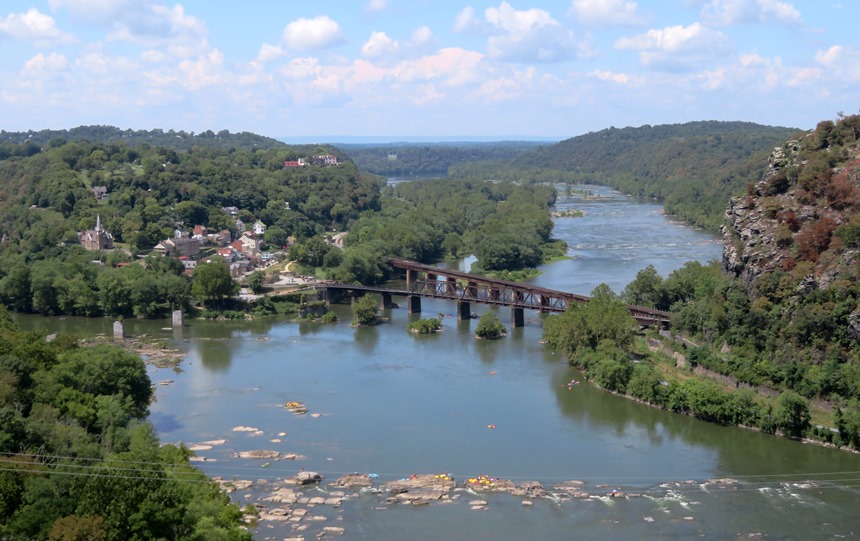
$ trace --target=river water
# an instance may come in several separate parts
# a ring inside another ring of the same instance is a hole
[[[540,316],[527,312],[526,326],[497,341],[474,340],[475,321],[456,322],[453,303],[423,300],[424,316],[446,314],[442,334],[415,337],[405,331],[411,317],[403,308],[384,311],[390,322],[371,328],[351,329],[349,306],[334,306],[340,317],[338,324],[296,324],[273,320],[237,323],[194,321],[174,331],[164,322],[126,321],[127,333],[162,336],[187,352],[180,370],[149,368],[153,381],[173,380],[157,387],[151,415],[163,441],[191,444],[225,439],[198,454],[208,460],[198,465],[211,476],[254,481],[253,487],[232,494],[242,504],[260,500],[301,468],[324,475],[322,487],[306,489],[307,496],[326,495],[326,483],[348,472],[375,473],[380,483],[416,474],[449,472],[459,480],[483,474],[517,482],[538,481],[548,488],[555,483],[579,479],[594,497],[586,500],[540,499],[527,508],[519,497],[455,492],[453,502],[417,507],[385,504],[385,495],[357,492],[338,507],[316,506],[301,522],[262,522],[255,530],[255,539],[314,538],[326,527],[343,527],[345,540],[604,539],[733,539],[761,534],[768,539],[839,539],[860,534],[860,456],[741,429],[722,427],[650,408],[609,394],[584,383],[569,389],[565,382],[582,376],[540,343]],[[705,261],[720,257],[721,247],[711,236],[678,225],[661,214],[659,205],[634,201],[608,189],[591,187],[603,196],[600,200],[560,195],[557,207],[585,210],[584,218],[557,218],[555,236],[569,242],[571,259],[547,265],[535,284],[585,294],[602,281],[618,292],[644,267],[652,263],[664,276],[688,260]],[[110,331],[108,320],[22,318],[22,325],[85,334]],[[239,459],[237,452],[262,449],[302,455],[297,461]],[[308,415],[291,415],[282,404],[300,400],[311,409]],[[728,476],[738,481],[724,487],[707,481]],[[605,495],[614,488],[638,497],[610,498]],[[471,510],[469,500],[486,500],[486,510]],[[257,431],[233,431],[242,425]]]

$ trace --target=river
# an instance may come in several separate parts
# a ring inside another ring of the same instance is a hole
[[[263,522],[255,530],[255,539],[313,538],[327,527],[344,527],[343,540],[606,539],[725,539],[761,535],[769,539],[839,539],[860,533],[860,456],[736,428],[723,427],[651,408],[612,395],[584,383],[569,389],[565,383],[582,376],[540,343],[540,316],[527,312],[526,325],[498,341],[475,341],[474,322],[445,317],[441,334],[415,337],[405,331],[411,317],[403,308],[384,311],[390,322],[371,328],[352,329],[348,306],[334,306],[341,319],[335,324],[298,324],[269,320],[250,322],[188,322],[183,329],[169,330],[167,322],[127,321],[127,333],[161,336],[188,352],[179,370],[149,367],[153,381],[173,380],[157,387],[150,415],[163,441],[193,443],[226,440],[198,453],[209,461],[198,464],[209,475],[255,481],[252,487],[232,494],[241,505],[260,500],[301,468],[324,475],[322,487],[306,489],[308,497],[331,492],[325,485],[346,472],[377,473],[379,483],[415,474],[451,472],[459,481],[481,474],[516,481],[539,481],[545,486],[576,479],[596,497],[585,500],[538,499],[527,508],[519,497],[503,494],[486,496],[457,491],[456,501],[419,507],[386,504],[384,495],[360,491],[337,507],[320,505],[298,522]],[[720,257],[721,247],[710,235],[681,226],[661,214],[659,204],[635,201],[605,188],[589,187],[604,197],[592,199],[560,195],[557,207],[584,210],[583,218],[556,218],[555,236],[569,242],[571,259],[545,265],[535,284],[587,295],[600,281],[619,291],[644,267],[652,263],[663,276],[690,260],[703,262]],[[87,334],[110,331],[106,320],[21,318],[22,325]],[[236,452],[265,448],[302,455],[297,461],[239,459]],[[455,314],[452,302],[424,300],[424,315]],[[305,402],[311,414],[293,416],[282,405],[292,400]],[[607,498],[613,487],[639,497]],[[706,482],[710,479],[730,477],[738,482],[725,486]],[[469,500],[486,500],[486,510],[471,510]],[[238,426],[253,427],[257,432],[233,431]],[[499,311],[502,321],[509,321],[507,310]]]

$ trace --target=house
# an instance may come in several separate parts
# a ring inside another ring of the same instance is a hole
[[[206,235],[209,241],[216,245],[225,246],[229,244],[232,240],[232,236],[229,230],[225,229],[213,234]]]
[[[253,230],[256,235],[262,235],[266,232],[267,227],[264,223],[259,220],[256,220],[253,225]]]
[[[100,222],[100,215],[97,215],[96,224],[94,230],[84,230],[79,235],[80,242],[84,249],[92,251],[99,250],[109,250],[114,248],[114,239],[110,233],[103,229]]]
[[[192,238],[196,238],[202,241],[207,237],[207,227],[200,225],[196,225],[193,230]]]
[[[239,211],[238,207],[233,206],[230,206],[226,207],[222,207],[222,211],[234,218],[238,215]]]
[[[320,155],[318,156],[314,156],[314,162],[321,165],[328,166],[337,166],[338,162],[337,157],[333,155]]]
[[[107,199],[107,186],[93,186],[91,190],[97,200],[102,200]]]
[[[284,167],[304,167],[306,164],[304,158],[300,158],[296,160],[290,160],[284,161]]]
[[[186,272],[192,272],[195,267],[196,269],[197,261],[193,259],[188,256],[180,256],[179,258],[183,265]]]
[[[198,255],[200,250],[200,240],[195,238],[181,237],[164,240],[157,244],[152,250],[165,256],[187,256],[192,257]]]

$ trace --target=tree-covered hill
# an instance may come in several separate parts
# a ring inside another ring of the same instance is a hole
[[[405,143],[377,144],[339,144],[338,147],[346,151],[359,169],[370,173],[387,176],[420,177],[434,176],[445,177],[452,166],[465,163],[503,160],[508,161],[538,147],[542,143],[523,141],[505,141],[480,143],[466,142],[409,144]]]
[[[121,143],[129,146],[148,145],[178,150],[188,150],[196,146],[222,148],[269,149],[287,146],[275,139],[248,132],[230,133],[228,129],[215,132],[208,130],[198,133],[192,132],[156,129],[150,130],[123,130],[113,126],[92,125],[75,127],[71,129],[18,132],[8,132],[0,129],[0,159],[7,157],[12,150],[28,152],[51,142],[54,146],[73,141],[83,141],[99,144],[114,144]],[[15,149],[11,145],[26,145],[21,149]]]
[[[504,162],[463,164],[452,168],[451,175],[462,178],[493,178],[559,182],[590,183],[608,185],[633,195],[662,201],[667,212],[677,216],[692,224],[716,232],[722,223],[722,215],[730,197],[743,189],[746,184],[760,178],[766,167],[766,156],[776,146],[780,145],[798,130],[790,128],[764,126],[746,122],[701,121],[679,124],[605,129],[569,139],[522,154]]]

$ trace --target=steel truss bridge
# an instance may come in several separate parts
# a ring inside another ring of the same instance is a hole
[[[405,274],[407,287],[403,289],[330,283],[317,285],[326,300],[332,300],[329,291],[349,291],[355,294],[366,292],[382,294],[382,308],[391,308],[393,296],[403,296],[407,298],[408,313],[421,313],[421,298],[435,298],[457,301],[459,319],[471,318],[471,303],[503,306],[510,306],[512,311],[511,324],[514,328],[524,326],[523,310],[527,309],[550,313],[562,313],[573,303],[587,304],[591,297],[472,274],[464,272],[425,265],[417,262],[399,259],[388,259],[391,265]],[[631,305],[628,310],[640,325],[668,327],[670,313]]]

